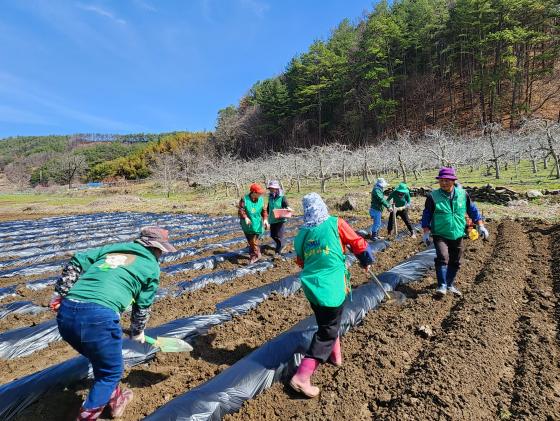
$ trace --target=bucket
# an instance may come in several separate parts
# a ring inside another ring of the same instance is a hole
[[[283,218],[289,218],[293,216],[293,211],[289,209],[273,209],[274,217],[278,219]]]

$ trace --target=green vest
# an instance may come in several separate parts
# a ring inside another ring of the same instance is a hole
[[[251,222],[250,226],[246,224],[244,219],[241,220],[241,226],[245,234],[255,234],[260,235],[264,232],[263,228],[262,217],[262,213],[264,206],[264,201],[261,195],[256,202],[252,201],[248,193],[244,198],[245,206],[245,210]]]
[[[440,236],[447,239],[454,240],[458,239],[464,236],[466,224],[465,213],[466,215],[466,194],[463,188],[458,187],[454,187],[454,195],[453,200],[444,192],[440,189],[435,190],[431,193],[435,206],[431,224],[431,229],[432,235]]]
[[[160,270],[159,264],[155,256],[145,247],[137,243],[117,243],[75,254],[71,260],[72,264],[80,267],[82,271],[77,281],[65,297],[73,300],[96,303],[112,309],[119,313],[124,312],[133,299],[140,308],[146,308],[152,305],[159,284]]]
[[[345,260],[338,230],[338,218],[330,216],[326,221],[315,227],[300,229],[294,241],[294,245],[297,256],[303,260],[304,264],[300,277],[305,295],[310,302],[316,305],[331,307],[338,307],[344,302],[346,295],[346,272]]]
[[[268,220],[270,224],[272,224],[286,222],[286,218],[279,218],[279,219],[274,216],[274,209],[282,209],[282,202],[283,196],[281,195],[277,195],[279,196],[274,199],[269,194],[269,209]]]

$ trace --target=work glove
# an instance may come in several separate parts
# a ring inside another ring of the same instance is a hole
[[[132,336],[131,334],[131,339],[140,343],[145,343],[145,337],[144,332],[143,330],[140,334]]]
[[[50,302],[49,303],[49,307],[53,312],[57,312],[58,311],[62,301],[62,297],[59,294],[55,293],[52,297]]]
[[[265,230],[268,230],[270,228],[270,224],[269,224],[268,220],[264,220],[264,226]]]
[[[479,234],[482,238],[483,240],[487,240],[489,237],[489,233],[487,229],[484,225],[478,225],[477,228],[477,230]]]
[[[245,216],[245,220],[244,218],[246,224],[249,225],[251,225],[251,221],[250,218],[246,217]]]
[[[427,246],[430,246],[432,241],[431,242],[430,235],[430,231],[425,231],[422,238],[423,243]]]

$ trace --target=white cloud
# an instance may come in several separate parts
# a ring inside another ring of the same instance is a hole
[[[243,5],[241,6],[250,10],[256,15],[259,17],[263,17],[264,13],[269,10],[270,6],[270,5],[262,1],[258,0],[240,0],[240,4]]]
[[[49,119],[36,113],[11,106],[5,105],[0,104],[0,121],[7,123],[45,125],[50,125]]]
[[[0,72],[0,91],[4,102],[23,103],[28,107],[44,110],[42,115],[11,105],[1,105],[8,111],[7,118],[0,120],[14,123],[31,122],[24,119],[33,119],[35,123],[53,125],[61,120],[70,120],[85,125],[90,129],[108,132],[113,131],[142,131],[146,129],[140,125],[127,123],[79,110],[74,104],[68,104],[68,102],[52,93],[33,87],[31,82],[7,73]]]
[[[151,12],[156,12],[158,11],[157,8],[152,5],[146,1],[142,0],[135,0],[135,3],[141,8]]]
[[[92,12],[101,16],[108,18],[113,21],[117,23],[125,25],[127,22],[123,19],[119,18],[113,13],[109,11],[98,6],[92,5],[78,4],[77,6],[81,9],[85,11]]]

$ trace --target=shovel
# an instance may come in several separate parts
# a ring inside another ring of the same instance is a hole
[[[396,211],[396,207],[394,203],[393,202],[392,210],[392,214],[394,225],[394,238],[396,239],[398,235],[397,216]]]
[[[403,304],[406,300],[406,295],[401,292],[397,291],[391,291],[387,292],[378,278],[371,269],[368,272],[371,277],[377,284],[380,287],[389,303]]]
[[[160,337],[159,336],[155,339],[151,337],[145,335],[145,342],[153,346],[158,348],[163,352],[190,352],[193,350],[192,346],[188,343],[178,338]]]

